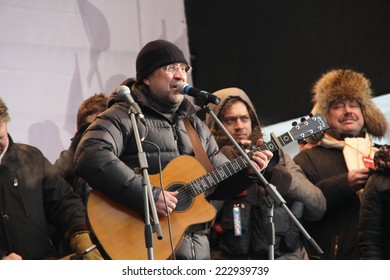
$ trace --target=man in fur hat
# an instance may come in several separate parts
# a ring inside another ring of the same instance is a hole
[[[360,259],[357,243],[357,239],[360,203],[359,195],[369,176],[369,169],[373,164],[372,157],[376,150],[374,147],[370,136],[383,137],[387,129],[387,122],[385,117],[372,101],[372,92],[369,81],[363,74],[350,70],[336,69],[324,74],[314,85],[313,92],[314,113],[321,113],[327,120],[330,129],[316,146],[310,149],[304,149],[293,159],[299,164],[309,180],[322,190],[327,200],[327,210],[322,220],[307,223],[306,228],[325,253],[322,259]]]

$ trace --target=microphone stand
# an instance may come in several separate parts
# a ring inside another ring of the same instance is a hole
[[[127,113],[129,113],[133,129],[138,150],[138,154],[140,169],[142,172],[142,184],[144,188],[143,196],[144,204],[145,230],[145,242],[148,254],[148,260],[154,260],[153,249],[153,230],[150,221],[149,205],[153,216],[154,225],[157,235],[157,237],[160,241],[162,238],[162,233],[157,213],[149,177],[148,170],[148,165],[145,154],[143,151],[135,116],[136,113],[132,111],[132,105]]]
[[[275,237],[275,233],[274,218],[273,220],[274,214],[274,205],[275,203],[272,197],[268,196],[266,198],[267,214],[268,222],[266,225],[266,232],[267,236],[266,236],[268,247],[268,256],[269,260],[274,260],[274,255]]]
[[[268,219],[269,217],[268,232],[271,235],[268,237],[269,251],[269,259],[272,260],[274,259],[274,255],[275,233],[273,222],[273,209],[274,204],[282,207],[293,221],[310,244],[319,254],[323,254],[322,250],[319,246],[303,227],[298,220],[286,205],[286,201],[284,199],[277,190],[275,186],[269,183],[257,169],[248,156],[239,145],[233,137],[227,130],[212,110],[206,103],[203,107],[206,111],[213,119],[223,131],[247,162],[254,171],[264,186],[269,195],[267,198],[269,206],[267,213]],[[272,138],[277,146],[281,147],[276,137],[272,137]]]

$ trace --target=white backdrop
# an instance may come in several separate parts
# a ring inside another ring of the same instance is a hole
[[[130,76],[135,76],[135,60],[138,52],[147,42],[157,39],[166,39],[177,44],[189,59],[188,39],[183,0],[56,0],[0,0],[0,95],[8,105],[11,116],[9,131],[15,142],[27,143],[40,148],[49,160],[54,162],[62,150],[67,148],[76,130],[76,112],[82,101],[94,93],[103,92],[108,96],[121,81]],[[293,119],[264,128],[265,135],[274,132],[279,135],[290,130]],[[390,96],[386,96],[375,98],[378,105],[390,119]],[[298,151],[296,142],[284,148],[293,155]],[[390,144],[390,136],[381,141]]]
[[[177,44],[189,59],[187,32],[183,0],[166,0],[162,1],[148,0],[18,0],[0,0],[0,95],[8,105],[11,117],[9,131],[15,142],[27,143],[39,147],[50,161],[54,162],[61,150],[66,149],[70,143],[70,139],[76,131],[76,112],[82,101],[95,93],[104,92],[107,96],[121,81],[130,76],[135,76],[135,61],[138,51],[149,41],[157,39],[166,39]]]

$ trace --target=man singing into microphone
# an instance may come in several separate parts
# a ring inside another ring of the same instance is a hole
[[[141,138],[144,137],[143,149],[147,156],[149,174],[157,174],[161,172],[159,164],[160,160],[162,169],[172,160],[182,155],[194,156],[194,150],[183,120],[187,119],[196,132],[213,168],[217,167],[230,161],[218,150],[217,145],[207,126],[195,114],[196,110],[191,102],[178,92],[178,84],[187,81],[187,76],[191,73],[191,69],[181,50],[173,43],[163,40],[158,40],[147,43],[140,51],[136,60],[136,79],[128,79],[121,84],[130,88],[133,99],[139,104],[145,119],[146,126],[137,117],[137,125]],[[137,175],[135,171],[139,166],[137,145],[128,111],[130,106],[115,91],[109,98],[107,110],[96,119],[86,131],[80,142],[75,155],[75,171],[82,177],[94,188],[101,191],[112,199],[136,211],[142,215],[144,209],[142,177]],[[186,231],[176,251],[176,259],[209,259],[210,255],[207,230],[197,231]],[[246,168],[218,184],[208,195],[208,199],[225,199],[237,195],[254,182],[257,178],[251,168]],[[179,198],[176,192],[164,191],[166,200],[165,205],[162,190],[153,186],[153,192],[157,213],[165,216],[175,210]],[[257,170],[263,170],[273,155],[268,150],[254,153],[252,160]],[[175,174],[179,181],[181,174]],[[263,141],[259,140],[257,144],[261,145]],[[133,242],[143,242],[141,239]]]

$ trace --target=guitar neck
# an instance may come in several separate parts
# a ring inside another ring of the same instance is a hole
[[[278,150],[278,145],[274,142],[276,141],[272,140],[256,148],[252,151],[252,153],[256,151],[264,150],[268,150],[272,152]],[[294,141],[289,132],[287,132],[277,137],[278,142],[281,146],[285,146],[290,143]]]
[[[210,172],[206,174],[187,184],[187,185],[191,190],[193,196],[199,195],[199,194],[204,192],[213,187],[222,181],[228,178],[249,166],[249,163],[241,156],[230,162],[224,164]],[[272,152],[278,150],[279,145],[276,144],[275,141],[272,140],[256,148],[252,151],[247,154],[250,159],[255,151],[268,150]],[[277,138],[281,146],[285,146],[293,141],[293,139],[290,134],[291,133],[286,132]]]

